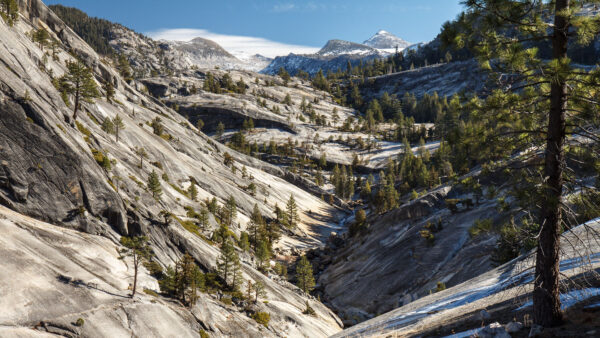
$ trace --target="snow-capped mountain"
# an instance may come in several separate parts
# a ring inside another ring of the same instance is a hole
[[[327,43],[317,54],[323,56],[329,56],[352,55],[370,55],[379,54],[379,51],[376,49],[363,44],[356,43],[348,41],[340,40],[329,40]]]
[[[316,73],[321,69],[325,72],[330,71],[335,71],[339,68],[346,68],[348,61],[353,65],[356,65],[363,61],[371,60],[377,58],[383,58],[396,52],[396,46],[399,52],[409,47],[410,43],[384,30],[380,30],[373,36],[363,43],[359,43],[335,39],[329,40],[323,48],[314,54],[305,54],[303,55],[293,54],[277,57],[265,68],[260,72],[268,74],[276,74],[280,68],[284,68],[291,74],[295,74],[301,70],[307,72],[312,75]]]
[[[396,51],[396,47],[400,51],[401,51],[410,46],[410,43],[384,30],[380,30],[373,36],[367,40],[362,43],[368,46],[388,53],[392,53]]]
[[[201,68],[209,68],[218,67],[226,69],[236,69],[258,71],[267,66],[272,60],[260,55],[252,55],[244,53],[237,53],[237,55],[233,55],[227,51],[216,42],[198,36],[190,41],[182,42],[167,42],[186,57],[190,63]]]

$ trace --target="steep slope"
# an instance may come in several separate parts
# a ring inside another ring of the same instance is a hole
[[[399,209],[371,218],[368,234],[355,237],[347,240],[347,244],[331,255],[318,259],[326,268],[319,277],[324,299],[337,311],[347,324],[351,325],[409,303],[426,295],[436,288],[438,282],[452,286],[477,276],[491,269],[493,265],[490,256],[496,245],[497,235],[489,234],[475,238],[470,237],[469,231],[475,220],[485,218],[495,213],[495,201],[484,201],[474,209],[464,209],[457,213],[452,213],[443,205],[446,198],[471,198],[471,195],[445,185],[412,202],[408,202]],[[421,237],[421,231],[427,228],[429,223],[437,226],[434,243]]]
[[[485,73],[481,71],[476,60],[472,59],[470,60],[436,64],[411,70],[406,70],[399,72],[370,78],[365,84],[360,87],[361,93],[367,100],[375,98],[380,98],[385,91],[390,95],[397,95],[399,98],[407,92],[411,93],[418,97],[422,97],[426,93],[431,95],[436,92],[441,96],[451,96],[457,93],[461,93],[480,92],[486,88],[487,77]]]
[[[287,251],[313,247],[321,244],[335,222],[336,210],[319,198],[276,176],[279,169],[216,144],[189,124],[183,117],[137,89],[145,87],[137,82],[126,83],[110,65],[110,61],[99,56],[39,0],[20,0],[21,18],[13,28],[0,19],[0,93],[2,117],[0,121],[2,204],[25,215],[84,232],[70,232],[4,211],[12,221],[3,223],[7,233],[11,233],[23,244],[15,247],[4,241],[1,248],[11,248],[1,264],[22,264],[20,256],[53,257],[62,262],[85,256],[88,247],[90,257],[105,257],[85,265],[55,264],[50,271],[42,268],[48,261],[34,261],[40,272],[40,284],[50,286],[27,291],[10,279],[3,279],[1,289],[13,288],[20,299],[4,306],[8,313],[21,314],[0,320],[0,326],[19,331],[41,320],[50,327],[76,329],[63,318],[87,317],[85,330],[91,329],[90,335],[121,336],[159,334],[173,319],[182,335],[198,335],[194,314],[206,323],[203,327],[215,335],[256,335],[277,336],[287,335],[326,336],[341,329],[336,316],[325,307],[290,284],[277,278],[268,278],[256,270],[251,256],[241,252],[244,279],[264,282],[269,304],[259,304],[259,308],[272,314],[269,329],[262,328],[237,307],[216,303],[219,298],[216,294],[202,294],[198,303],[191,311],[160,298],[156,306],[145,295],[122,306],[126,285],[115,280],[131,273],[114,259],[120,236],[144,234],[149,237],[158,263],[164,267],[170,266],[185,252],[189,252],[204,271],[214,270],[219,249],[206,239],[217,226],[212,216],[208,230],[197,230],[185,207],[200,208],[201,204],[185,193],[192,180],[198,183],[198,200],[215,197],[221,205],[230,195],[236,198],[239,214],[231,229],[236,235],[245,229],[253,206],[256,202],[265,216],[272,218],[274,204],[284,205],[291,194],[296,197],[301,221],[297,232],[284,234],[280,246]],[[74,55],[90,67],[98,84],[110,81],[117,91],[111,101],[100,98],[91,103],[85,103],[77,121],[73,121],[71,108],[66,105],[51,80],[66,73],[65,61],[75,61]],[[53,307],[57,294],[49,292],[61,274],[88,282],[91,272],[113,295],[91,295],[95,290],[70,289],[72,283],[61,288],[65,293],[78,295],[73,307]],[[59,44],[54,55],[29,39],[27,32],[44,27]],[[101,128],[102,121],[118,115],[124,120],[118,142]],[[144,183],[153,170],[161,176],[162,197],[154,199]],[[44,241],[61,244],[70,249],[52,253],[44,249]],[[160,136],[153,133],[149,122],[159,117],[164,130]],[[144,273],[145,286],[157,292],[156,280]],[[25,312],[19,312],[19,304],[42,298],[48,301],[33,303]],[[301,314],[308,300],[317,313],[316,317]],[[165,223],[159,215],[164,209],[175,216],[171,223]],[[101,304],[115,304],[123,316],[118,318],[108,313],[114,309]],[[119,272],[113,277],[110,270],[100,268],[104,259]],[[149,159],[141,161],[134,149],[144,147]],[[223,164],[226,150],[233,157],[233,164]],[[109,332],[106,325],[125,328],[117,332]],[[252,182],[258,188],[252,194],[246,188]],[[85,232],[104,237],[82,242],[90,238]],[[248,177],[241,177],[242,166],[247,168]],[[30,271],[18,276],[22,279],[31,278]]]
[[[527,320],[532,288],[535,254],[529,253],[506,264],[447,290],[441,291],[355,326],[336,335],[333,337],[404,336],[443,336],[465,330],[455,335],[459,337],[473,336],[483,329],[485,325],[496,321],[507,322],[517,320],[528,325]],[[596,304],[600,298],[600,280],[597,273],[600,269],[600,248],[597,237],[600,226],[599,220],[592,220],[562,235],[562,241],[560,270],[564,289],[560,292],[564,308],[568,309],[580,303],[590,304],[589,300],[595,300],[592,304]],[[589,320],[582,322],[576,330],[570,333],[564,332],[565,336],[595,336],[594,322]],[[593,319],[597,310],[591,305],[587,311]],[[525,336],[528,333],[518,329],[513,333]],[[584,308],[580,315],[586,313]],[[569,318],[573,322],[577,321],[573,318]],[[547,335],[554,336],[549,331]]]

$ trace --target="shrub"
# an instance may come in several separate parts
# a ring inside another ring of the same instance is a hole
[[[232,299],[231,297],[222,297],[221,300],[221,302],[227,305],[231,305],[233,304]]]
[[[208,333],[205,330],[201,329],[200,328],[199,333],[201,338],[208,338],[210,337]]]
[[[144,287],[143,292],[154,297],[159,297],[159,296],[155,291],[150,289],[145,288]]]
[[[446,288],[446,287],[445,283],[441,282],[437,282],[437,286],[436,287],[435,292],[439,292],[445,290]]]
[[[481,234],[484,233],[490,232],[492,228],[492,220],[490,219],[484,219],[482,220],[479,219],[475,220],[474,225],[469,229],[469,233],[471,237],[476,237]]]
[[[270,314],[265,312],[257,312],[251,315],[252,320],[253,319],[258,323],[263,325],[268,328],[268,324],[270,320]]]
[[[446,199],[446,201],[445,202],[447,207],[451,212],[453,214],[458,212],[458,208],[457,203],[458,205],[459,201],[458,199]]]
[[[315,310],[310,306],[308,301],[306,301],[306,308],[303,312],[303,314],[312,315],[310,316],[315,316],[316,314]]]
[[[433,233],[429,230],[425,230],[427,229],[423,230],[420,230],[420,236],[426,240],[428,240],[427,241],[429,245],[433,245],[435,242],[435,237]]]
[[[78,318],[75,323],[75,326],[81,327],[83,326],[85,322],[83,318]]]

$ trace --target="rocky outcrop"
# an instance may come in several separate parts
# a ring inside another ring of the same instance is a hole
[[[599,281],[597,272],[600,267],[600,247],[596,238],[600,225],[599,220],[593,220],[564,233],[561,239],[561,297],[563,308],[567,314],[566,328],[559,327],[554,330],[531,324],[531,294],[534,271],[535,255],[530,252],[505,264],[443,291],[436,292],[384,314],[359,324],[333,336],[336,337],[413,336],[444,336],[455,334],[462,336],[497,337],[526,336],[528,331],[522,327],[531,327],[530,336],[547,335],[587,336],[596,334],[598,311],[594,306],[600,298]],[[510,323],[516,319],[524,319],[529,323]],[[498,321],[509,324],[500,325]]]
[[[91,233],[101,232],[98,228],[103,223],[84,217],[87,213],[111,225],[117,232],[124,235],[128,234],[126,216],[122,200],[108,183],[105,173],[87,157],[67,150],[69,146],[55,132],[46,126],[43,118],[30,102],[5,99],[5,103],[0,103],[0,110],[2,114],[0,121],[0,187],[0,198],[3,204],[22,213],[48,222],[76,227]]]
[[[449,287],[455,285],[487,271],[493,267],[490,255],[495,246],[496,238],[490,234],[471,239],[468,231],[476,219],[490,217],[495,204],[486,202],[473,209],[463,210],[455,214],[446,209],[444,201],[448,194],[457,195],[448,187],[442,187],[393,211],[369,218],[369,227],[366,233],[348,239],[345,245],[330,255],[330,262],[319,277],[324,299],[339,313],[347,325],[353,325],[382,313],[412,302],[428,294],[437,287],[438,281]],[[433,233],[434,238],[429,240],[422,237],[421,231],[428,229]]]
[[[312,194],[271,173],[281,169],[229,149],[201,133],[183,117],[143,91],[144,85],[135,81],[125,82],[111,64],[98,55],[38,0],[21,1],[22,17],[12,28],[0,19],[0,204],[11,209],[0,212],[2,269],[0,289],[12,295],[1,299],[0,331],[33,336],[44,331],[65,335],[102,336],[197,336],[200,328],[215,336],[327,336],[342,329],[338,318],[327,308],[286,281],[268,277],[258,271],[250,255],[241,253],[244,280],[263,281],[268,295],[255,309],[271,313],[270,328],[260,327],[241,307],[223,304],[216,295],[202,294],[199,307],[190,310],[171,300],[144,294],[133,300],[126,299],[132,265],[118,258],[119,238],[126,234],[148,236],[158,264],[165,268],[172,265],[184,252],[189,252],[203,271],[214,270],[220,249],[207,239],[217,226],[212,215],[209,228],[195,231],[194,219],[188,217],[189,207],[199,211],[204,200],[216,198],[220,206],[231,196],[236,198],[238,215],[230,230],[238,235],[245,230],[253,207],[256,203],[265,217],[272,218],[275,204],[284,205],[291,195],[295,195],[301,219],[297,235],[286,233],[274,249],[280,254],[321,245],[330,232],[330,224],[335,222],[337,210]],[[83,104],[76,122],[72,118],[72,97],[64,102],[51,80],[66,73],[65,61],[76,61],[74,55],[91,68],[98,87],[105,81],[112,81],[116,90],[114,98],[99,97]],[[54,54],[31,40],[27,33],[44,26],[59,44]],[[159,175],[162,195],[153,197],[147,187],[148,176],[154,171]],[[123,120],[118,137],[101,126],[102,122],[118,116]],[[139,291],[146,287],[151,295],[159,291],[156,280],[143,271]],[[301,314],[308,300],[317,313],[316,318]],[[154,119],[160,119],[163,130],[157,135],[149,125]],[[188,189],[192,181],[197,183],[197,199],[191,198]],[[160,216],[161,211],[168,211],[174,216],[168,225]],[[224,152],[232,155],[233,163],[224,163]],[[135,149],[145,149],[146,157],[141,159]],[[85,321],[84,325],[74,325],[79,317]],[[252,192],[247,188],[252,182],[257,190]],[[40,331],[23,329],[37,325]],[[241,174],[245,165],[247,176]]]

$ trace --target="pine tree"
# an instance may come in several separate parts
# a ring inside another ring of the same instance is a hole
[[[110,118],[106,117],[103,121],[101,127],[102,130],[108,134],[113,134],[115,129],[113,121]]]
[[[12,27],[17,20],[19,12],[19,8],[16,0],[0,0],[0,13],[3,19]]]
[[[135,154],[140,157],[140,169],[143,169],[143,160],[144,158],[148,158],[148,154],[147,153],[143,147],[135,147],[134,150]]]
[[[236,219],[237,215],[237,204],[235,198],[231,195],[230,195],[226,202],[225,207],[224,205],[225,216],[224,223],[229,226],[232,226],[235,219]]]
[[[242,251],[249,251],[250,247],[250,245],[249,236],[247,232],[242,232],[240,236],[240,239],[238,245]]]
[[[121,54],[118,58],[117,68],[119,71],[121,75],[126,82],[130,82],[134,79],[133,78],[131,67],[125,55]]]
[[[232,278],[234,274],[235,267],[236,261],[239,261],[239,258],[232,243],[231,244],[231,240],[228,236],[223,243],[220,250],[221,251],[220,255],[217,260],[217,270],[219,275],[227,285],[231,286],[233,282]]]
[[[100,96],[91,70],[79,61],[67,61],[67,66],[68,72],[60,80],[61,86],[65,93],[73,95],[75,99],[73,114],[73,119],[77,120],[77,114],[81,106],[81,101],[91,103],[93,98],[96,98]]]
[[[160,136],[163,134],[164,130],[164,126],[162,124],[162,119],[161,121],[160,117],[156,117],[151,121],[151,125],[154,134]]]
[[[271,257],[271,254],[269,250],[268,246],[266,242],[261,240],[258,245],[257,247],[256,254],[258,269],[265,271],[268,267],[268,263]]]
[[[569,47],[575,42],[582,45],[589,44],[600,29],[594,16],[578,15],[585,1],[567,0],[555,0],[546,4],[540,1],[494,0],[470,0],[466,2],[469,15],[461,16],[458,28],[446,26],[442,34],[442,39],[463,48],[466,42],[476,52],[482,68],[493,73],[490,79],[500,74],[511,74],[511,84],[504,84],[484,101],[478,103],[479,116],[491,121],[510,115],[510,120],[502,123],[503,129],[494,131],[498,135],[493,142],[507,155],[527,149],[543,149],[543,162],[527,164],[532,168],[538,163],[540,170],[531,169],[530,174],[520,172],[512,178],[523,183],[519,189],[533,191],[529,213],[536,214],[540,230],[535,232],[538,239],[533,296],[534,323],[544,326],[552,326],[561,322],[562,316],[559,293],[560,277],[559,262],[560,254],[560,234],[565,222],[565,217],[562,212],[563,198],[569,187],[564,185],[566,164],[565,149],[568,132],[579,129],[582,123],[586,124],[584,129],[590,130],[590,111],[598,112],[589,102],[597,102],[593,93],[599,84],[596,70],[590,72],[574,68],[568,56]],[[532,41],[551,49],[550,60],[544,62],[538,54],[539,49],[531,46]],[[548,23],[547,18],[553,16],[554,23]],[[494,115],[490,119],[481,112]],[[528,188],[523,185],[542,188]]]
[[[248,225],[248,229],[253,250],[257,251],[257,247],[260,237],[260,229],[264,221],[257,204],[255,204],[252,213],[250,217],[250,221]]]
[[[200,227],[202,230],[206,230],[208,228],[209,222],[209,211],[206,207],[202,207],[199,214],[198,219]]]
[[[216,129],[216,134],[215,134],[217,138],[220,138],[223,134],[225,130],[225,127],[223,123],[221,122],[219,122]]]
[[[36,30],[33,34],[33,41],[39,43],[41,50],[42,48],[43,51],[44,47],[48,45],[48,41],[50,37],[49,33],[43,27]]]
[[[194,181],[192,181],[189,188],[188,189],[188,193],[190,197],[193,201],[196,201],[197,199],[198,193],[198,189],[197,191],[196,185]]]
[[[258,302],[259,298],[263,298],[266,297],[266,293],[264,284],[260,281],[256,281],[253,288],[255,293],[255,297],[254,301],[255,303]]]
[[[148,183],[147,185],[149,190],[152,194],[155,199],[161,197],[159,196],[163,193],[162,192],[161,186],[158,174],[153,170],[150,174],[148,179]]]
[[[235,259],[234,257],[232,276],[231,289],[238,292],[239,288],[243,285],[243,278],[240,259],[239,258],[236,253]]]
[[[291,194],[289,199],[286,205],[286,212],[285,223],[288,228],[295,228],[298,224],[299,218],[297,205],[293,194]]]
[[[116,139],[117,144],[119,141],[119,131],[125,129],[125,125],[123,122],[122,118],[117,114],[113,120],[114,127]]]
[[[111,81],[105,81],[103,84],[103,90],[105,91],[105,95],[106,99],[110,104],[114,98],[115,93],[115,89],[114,86]]]
[[[315,281],[313,275],[313,270],[312,265],[304,255],[300,259],[296,267],[296,272],[297,286],[302,290],[307,293],[313,290],[315,285]]]
[[[121,237],[120,243],[126,248],[121,250],[120,249],[120,253],[132,257],[133,261],[134,273],[134,278],[131,297],[133,298],[136,293],[138,274],[139,268],[142,263],[149,260],[152,256],[152,251],[148,243],[148,238],[143,236],[139,237]]]

